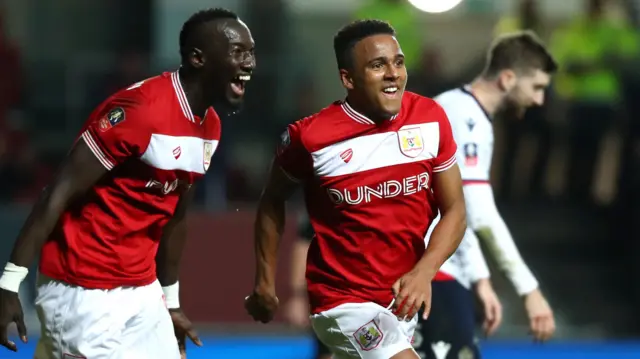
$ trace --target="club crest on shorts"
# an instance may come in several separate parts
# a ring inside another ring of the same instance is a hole
[[[360,346],[362,350],[367,351],[374,349],[378,346],[384,337],[382,332],[374,320],[373,320],[360,327],[353,335]]]
[[[98,124],[100,131],[104,132],[108,130],[112,127],[125,120],[125,110],[120,107],[116,107],[111,110],[104,116],[100,119]]]
[[[204,170],[207,171],[210,165],[212,156],[213,156],[214,150],[213,144],[210,142],[206,142],[204,143],[203,162]]]
[[[424,142],[421,131],[420,127],[402,129],[398,131],[398,136],[400,148],[401,152],[406,156],[414,158],[421,154],[424,149]]]

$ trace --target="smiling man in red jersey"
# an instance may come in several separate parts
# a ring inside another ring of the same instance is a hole
[[[312,325],[319,339],[339,358],[393,359],[419,359],[411,344],[419,308],[425,307],[428,315],[431,298],[430,282],[442,264],[457,248],[465,229],[465,209],[460,172],[456,163],[456,147],[449,122],[443,110],[435,101],[404,90],[407,79],[404,56],[393,29],[388,23],[375,20],[363,20],[347,25],[333,38],[340,80],[347,93],[346,99],[332,104],[318,113],[289,125],[283,134],[259,205],[255,227],[256,275],[252,294],[246,299],[245,306],[254,319],[264,322],[271,320],[278,305],[275,289],[275,277],[278,243],[284,227],[285,201],[298,184],[303,187],[309,216],[316,235],[310,245],[307,259],[306,278]],[[428,227],[439,211],[442,216],[425,251],[424,240]]]

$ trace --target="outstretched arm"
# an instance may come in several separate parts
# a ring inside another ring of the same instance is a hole
[[[45,188],[36,202],[31,212],[21,230],[12,251],[10,259],[10,265],[28,268],[57,223],[62,213],[73,200],[83,194],[101,178],[108,171],[94,154],[83,139],[79,139],[74,146],[62,164],[52,183]],[[4,288],[12,285],[0,280],[0,288],[17,291],[17,287],[11,288]]]
[[[8,339],[7,333],[8,325],[12,322],[16,323],[21,340],[27,343],[27,332],[18,295],[19,286],[28,273],[28,267],[32,262],[57,223],[62,212],[74,199],[81,195],[105,174],[107,170],[94,155],[83,140],[79,140],[63,163],[53,182],[42,192],[20,233],[11,253],[10,261],[6,266],[0,280],[0,344],[13,351],[17,351],[17,345]]]
[[[255,281],[255,290],[259,292],[268,288],[275,288],[275,279],[277,263],[277,253],[281,236],[283,234],[285,222],[285,203],[295,189],[297,185],[274,161],[271,167],[269,177],[260,199],[256,217],[254,237],[255,243],[256,266]]]
[[[284,230],[285,222],[285,203],[297,186],[300,181],[310,177],[312,173],[312,164],[311,157],[304,145],[301,133],[305,124],[303,120],[290,125],[281,136],[281,140],[270,168],[268,178],[259,201],[254,230],[254,240],[256,263],[253,293],[245,299],[245,307],[250,315],[256,320],[266,323],[272,320],[279,305],[275,283],[279,242]]]

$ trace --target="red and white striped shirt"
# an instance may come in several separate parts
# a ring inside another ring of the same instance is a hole
[[[40,263],[40,271],[49,277],[87,288],[108,289],[123,286],[144,286],[156,280],[155,255],[164,226],[173,215],[181,192],[205,175],[220,138],[220,119],[211,107],[202,119],[194,115],[190,109],[177,72],[163,74],[135,84],[113,95],[95,109],[83,127],[78,138],[86,143],[96,157],[109,172],[91,188],[85,196],[72,204],[62,215],[58,225],[43,247]]]
[[[306,274],[312,313],[317,313],[347,302],[374,302],[386,307],[393,299],[391,287],[396,280],[412,269],[425,251],[424,237],[431,222],[438,212],[431,187],[433,173],[450,169],[456,162],[456,147],[446,115],[436,101],[405,91],[399,115],[378,125],[355,110],[346,102],[336,102],[314,115],[288,126],[277,152],[276,162],[291,178],[302,182],[309,216],[316,235],[310,246]]]

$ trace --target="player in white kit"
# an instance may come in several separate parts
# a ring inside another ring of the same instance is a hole
[[[473,286],[475,293],[484,305],[485,315],[484,329],[486,334],[492,334],[501,322],[501,307],[489,280],[489,271],[478,242],[478,238],[484,241],[489,251],[522,298],[530,321],[530,328],[535,340],[544,341],[553,334],[555,327],[552,311],[540,290],[537,281],[521,257],[507,226],[497,210],[490,181],[490,171],[494,140],[492,122],[495,117],[521,118],[529,107],[543,105],[544,93],[557,66],[550,54],[532,32],[519,32],[498,38],[489,50],[486,67],[482,74],[471,84],[445,92],[435,98],[445,111],[451,123],[455,141],[458,145],[457,158],[463,180],[468,226],[462,243],[454,255],[447,260],[434,280],[432,310],[429,319],[420,323],[419,332],[421,336],[414,344],[423,358],[478,358],[480,354],[474,339],[475,322],[472,293],[468,289]]]

